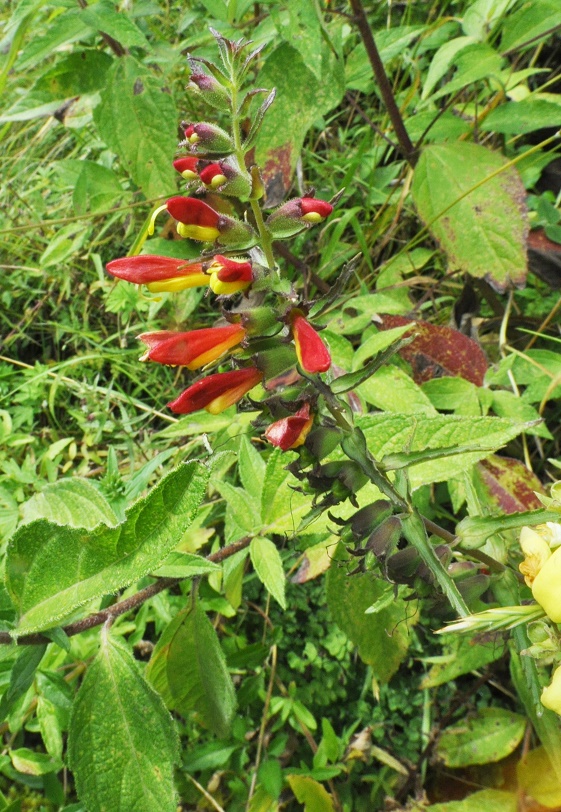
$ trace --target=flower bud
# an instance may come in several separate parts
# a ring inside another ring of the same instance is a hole
[[[176,414],[189,414],[204,409],[213,414],[218,414],[237,402],[262,380],[262,374],[255,366],[228,372],[214,374],[200,380],[181,393],[179,397],[168,405]]]
[[[557,623],[561,623],[561,548],[557,548],[544,562],[535,577],[531,586],[533,595],[535,599],[541,606],[550,619]]]
[[[331,364],[331,359],[329,351],[318,334],[305,318],[301,311],[295,309],[290,315],[290,319],[297,357],[300,365],[305,371],[312,373],[324,372],[328,370]]]
[[[211,190],[220,190],[221,193],[241,198],[246,198],[250,195],[251,189],[251,183],[249,178],[247,172],[241,170],[237,161],[232,155],[231,157],[208,164],[199,172],[199,177],[203,184]]]
[[[191,74],[187,90],[195,93],[214,108],[225,112],[231,109],[231,101],[230,94],[226,88],[214,77],[200,71],[200,69],[195,69]]]
[[[295,235],[307,227],[321,222],[333,212],[333,206],[327,202],[309,197],[291,199],[281,206],[268,217],[266,224],[275,239],[282,239]]]
[[[197,170],[197,166],[199,162],[199,158],[192,156],[188,156],[177,159],[173,162],[173,167],[181,174],[183,178],[189,181],[197,180],[199,176]]]
[[[544,688],[541,695],[541,701],[544,706],[558,714],[561,715],[561,665],[555,669],[550,685]]]
[[[177,366],[185,366],[191,370],[196,370],[220,358],[230,349],[243,341],[246,334],[245,330],[239,323],[220,327],[203,329],[186,332],[163,331],[144,333],[138,337],[148,348],[140,360],[144,361],[149,360],[168,365]]]
[[[176,196],[167,201],[165,206],[172,217],[178,220],[177,233],[183,237],[205,242],[217,241],[222,244],[234,245],[244,247],[253,242],[254,236],[253,229],[245,223],[217,212],[202,200],[190,197]]]
[[[525,526],[521,529],[520,538],[520,545],[525,556],[525,560],[519,565],[520,572],[524,575],[525,583],[532,588],[536,577],[546,562],[551,556],[551,550],[546,540],[531,527]]]
[[[310,414],[310,407],[309,403],[305,403],[295,414],[276,421],[269,426],[265,432],[266,439],[273,445],[284,451],[296,448],[303,444],[313,424],[314,416]]]
[[[234,151],[235,146],[229,134],[224,130],[216,125],[205,122],[192,124],[183,123],[186,144],[194,151],[202,153],[230,153]]]
[[[220,255],[216,255],[213,260],[211,265],[207,267],[206,271],[210,276],[210,286],[214,293],[218,295],[229,295],[246,289],[253,281],[253,273],[251,263],[245,259],[230,258]]]

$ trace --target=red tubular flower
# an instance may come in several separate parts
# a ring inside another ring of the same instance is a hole
[[[192,156],[188,156],[177,159],[173,162],[173,166],[186,180],[191,181],[197,179],[199,176],[197,170],[197,166],[199,162],[198,158]]]
[[[310,408],[309,403],[305,403],[298,412],[293,415],[287,417],[276,421],[269,426],[265,432],[265,437],[270,443],[284,451],[296,448],[303,444],[313,425],[314,416],[310,414]]]
[[[196,370],[221,357],[230,349],[238,344],[245,338],[246,331],[239,323],[220,327],[203,329],[186,332],[162,331],[145,333],[137,337],[148,347],[141,360],[149,360],[168,365],[179,366],[186,366],[191,370]]]
[[[216,162],[207,165],[200,171],[199,176],[200,179],[204,185],[209,187],[214,190],[225,184],[227,182],[227,178],[220,163]]]
[[[204,408],[212,414],[218,414],[237,402],[260,382],[263,376],[260,370],[254,367],[250,367],[227,372],[214,374],[200,380],[181,393],[180,397],[167,405],[177,414],[189,414]]]
[[[210,276],[210,286],[214,293],[218,295],[225,295],[232,294],[245,289],[251,284],[254,278],[251,264],[248,260],[230,258],[220,255],[216,255],[213,260],[212,264],[207,268],[207,272]]]
[[[329,351],[320,337],[313,327],[308,322],[301,312],[297,310],[292,313],[290,318],[297,357],[300,365],[304,370],[310,373],[315,373],[324,372],[328,370],[331,364],[331,359]]]
[[[266,223],[273,236],[278,239],[288,237],[297,233],[307,226],[318,224],[331,214],[333,206],[325,201],[309,197],[291,199],[283,204],[268,217]]]
[[[205,122],[191,124],[183,123],[186,144],[194,150],[201,148],[201,152],[218,153],[233,153],[235,146],[229,134],[221,128],[213,124]]]
[[[137,256],[120,258],[108,263],[106,267],[108,273],[117,278],[137,284],[146,284],[151,292],[176,291],[209,284],[209,278],[203,271],[202,264],[198,262],[191,263],[183,259],[153,255],[141,255]]]

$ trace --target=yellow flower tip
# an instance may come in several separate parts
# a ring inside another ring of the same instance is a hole
[[[218,174],[213,177],[211,183],[206,185],[211,189],[215,190],[227,182],[226,176],[222,174]]]
[[[302,215],[301,220],[308,223],[313,225],[321,223],[325,218],[321,216],[318,212],[309,212],[306,214]]]
[[[210,226],[204,226],[193,224],[186,224],[179,222],[177,224],[177,233],[182,237],[204,242],[214,242],[219,237],[220,233],[217,228]]]
[[[230,295],[246,289],[252,283],[249,281],[243,281],[243,280],[232,282],[224,282],[219,279],[216,273],[210,274],[210,289],[217,295]]]
[[[534,581],[540,571],[546,562],[552,555],[551,550],[545,539],[532,528],[526,526],[522,528],[520,536],[520,545],[526,559],[519,566],[520,572],[524,575],[525,581],[528,586],[532,587]]]
[[[547,522],[546,524],[538,525],[535,530],[541,535],[552,549],[554,549],[561,546],[561,524],[554,522]]]
[[[155,226],[155,221],[160,212],[167,209],[167,204],[163,204],[155,209],[150,219],[148,230],[148,235],[151,236],[154,234]]]
[[[190,181],[197,179],[198,177],[197,173],[191,170],[188,170],[188,169],[181,172],[181,175],[185,180]]]
[[[547,709],[551,710],[560,715],[561,715],[561,665],[554,672],[550,685],[544,688],[541,695],[541,702]]]
[[[193,145],[198,143],[200,141],[200,137],[198,136],[196,132],[193,132],[187,139],[189,143]]]

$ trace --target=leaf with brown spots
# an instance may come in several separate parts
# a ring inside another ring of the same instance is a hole
[[[390,329],[410,323],[415,325],[416,336],[413,341],[401,350],[400,355],[411,365],[414,379],[417,384],[422,384],[431,379],[446,376],[462,377],[478,386],[482,385],[488,366],[484,352],[476,342],[458,331],[446,326],[437,326],[424,321],[397,315],[382,315],[381,329]]]
[[[543,507],[535,492],[544,493],[540,480],[518,460],[511,458],[493,455],[475,465],[475,474],[489,501],[501,508],[504,513],[509,514],[537,509]]]
[[[475,277],[486,279],[495,290],[501,292],[513,285],[520,287],[524,285],[527,271],[526,244],[528,230],[524,188],[518,173],[502,155],[476,144],[455,142],[450,144],[430,145],[423,150],[414,172],[412,195],[420,217],[447,255],[451,270],[461,270]]]

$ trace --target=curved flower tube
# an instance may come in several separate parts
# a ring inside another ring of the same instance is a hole
[[[207,268],[207,272],[210,276],[210,286],[214,293],[218,295],[229,295],[246,289],[252,282],[254,278],[251,264],[248,260],[230,258],[220,255],[216,255],[213,260],[212,264]]]
[[[273,445],[285,451],[297,448],[303,444],[313,425],[314,416],[310,414],[310,403],[306,403],[294,414],[276,421],[269,426],[265,432],[266,439]]]
[[[277,209],[268,217],[266,224],[275,239],[280,239],[292,236],[307,227],[320,223],[332,213],[333,207],[329,202],[309,197],[295,198],[286,202]]]
[[[117,278],[137,284],[145,284],[151,292],[176,291],[209,284],[209,277],[205,274],[201,262],[193,262],[183,259],[154,255],[139,255],[137,256],[119,258],[108,263],[106,267],[107,272]]]
[[[250,367],[211,375],[198,381],[187,389],[174,401],[167,405],[177,414],[189,414],[205,408],[210,414],[218,414],[237,402],[263,379],[263,373],[255,367]]]
[[[186,332],[164,331],[150,332],[142,334],[137,338],[148,346],[146,351],[140,360],[145,361],[150,360],[158,363],[175,366],[185,366],[191,370],[196,370],[220,358],[230,349],[243,341],[246,335],[246,331],[239,323],[220,327],[202,329]]]

